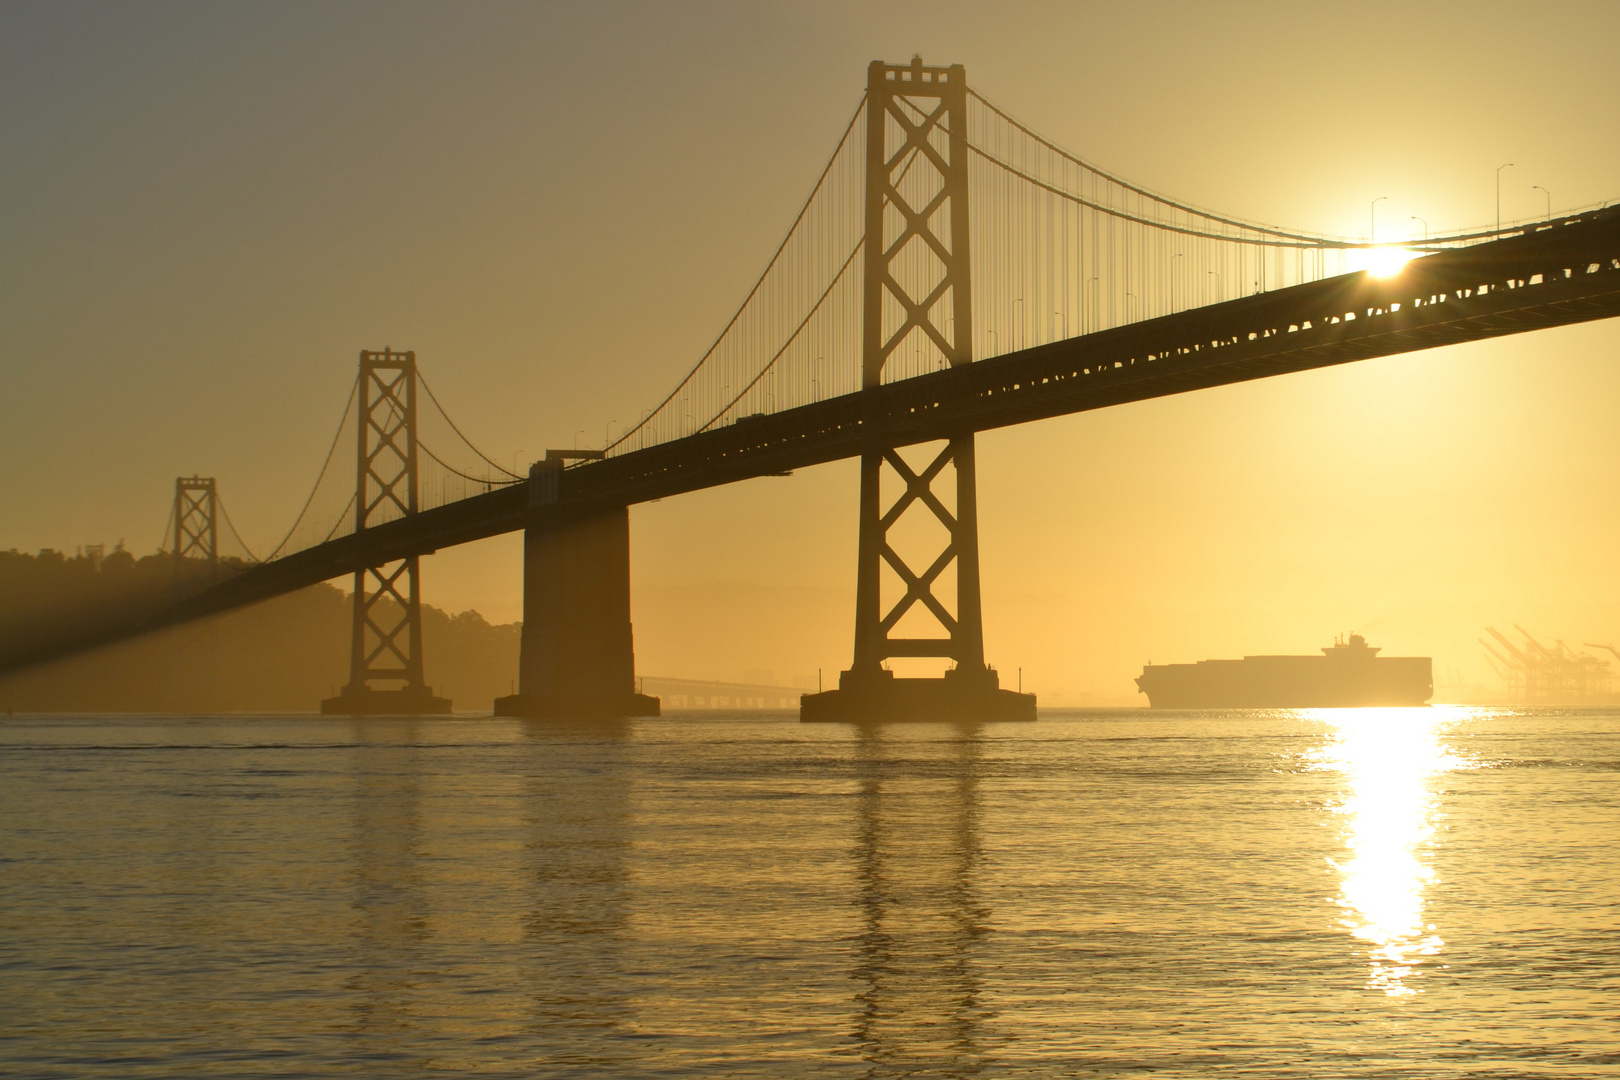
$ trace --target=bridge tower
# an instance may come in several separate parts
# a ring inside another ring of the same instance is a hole
[[[322,701],[322,713],[338,715],[384,715],[446,713],[452,708],[449,699],[434,696],[423,678],[418,555],[355,570],[349,682],[337,697]],[[357,478],[355,505],[355,534],[363,546],[368,525],[415,514],[418,509],[417,388],[415,352],[361,351],[359,360]]]
[[[217,503],[216,478],[176,477],[172,526],[175,539],[174,589],[176,601],[218,582]]]
[[[890,360],[917,355],[954,367],[973,362],[966,83],[963,66],[926,67],[919,56],[906,66],[874,61],[869,67],[866,106],[866,160],[862,359],[867,406],[863,422],[854,658],[836,690],[803,697],[803,720],[962,719],[1034,719],[1034,697],[1000,689],[996,672],[985,664],[981,613],[973,431],[952,435],[923,468],[910,466],[883,430],[877,393]],[[891,545],[890,532],[909,514],[925,514],[944,529],[944,548],[924,567],[912,567]],[[896,678],[884,662],[895,657],[945,658],[955,663],[941,678]],[[897,627],[920,605],[934,629],[934,636],[896,636]],[[954,511],[937,496],[934,485],[949,464],[954,475]],[[936,593],[943,575],[954,563],[956,580],[954,613]],[[886,507],[883,496],[885,466],[904,491]],[[893,571],[900,591],[893,603],[884,602],[884,566]]]

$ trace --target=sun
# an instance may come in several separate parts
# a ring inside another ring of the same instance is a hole
[[[1399,274],[1408,262],[1421,253],[1400,247],[1375,247],[1377,248],[1353,249],[1349,252],[1348,266],[1351,271],[1366,271],[1374,278],[1387,278]]]

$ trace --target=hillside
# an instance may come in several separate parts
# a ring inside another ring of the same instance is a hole
[[[204,713],[228,711],[314,711],[347,680],[352,609],[346,592],[324,583],[230,613],[9,675],[0,677],[0,709],[12,711],[119,711]],[[120,549],[102,559],[47,551],[32,555],[0,551],[0,651],[31,634],[56,634],[66,625],[117,615],[166,597],[173,581],[173,560],[155,555],[138,560]],[[450,613],[423,605],[423,651],[428,683],[462,710],[487,710],[496,696],[509,693],[516,675],[521,624],[490,625],[477,611]]]

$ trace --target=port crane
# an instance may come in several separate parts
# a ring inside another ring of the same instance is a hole
[[[1501,649],[1480,638],[1488,660],[1505,682],[1510,696],[1527,703],[1582,702],[1610,694],[1612,676],[1608,662],[1591,655],[1574,651],[1561,638],[1548,647],[1519,625],[1513,627],[1524,637],[1523,645],[1517,644],[1492,626],[1485,628]],[[1587,644],[1591,648],[1605,648],[1620,660],[1620,654],[1614,647]]]

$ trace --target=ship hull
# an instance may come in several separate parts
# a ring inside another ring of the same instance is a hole
[[[1431,657],[1248,656],[1240,660],[1207,660],[1192,664],[1148,665],[1136,682],[1154,709],[1247,708],[1329,708],[1418,706],[1427,704],[1433,692]]]

